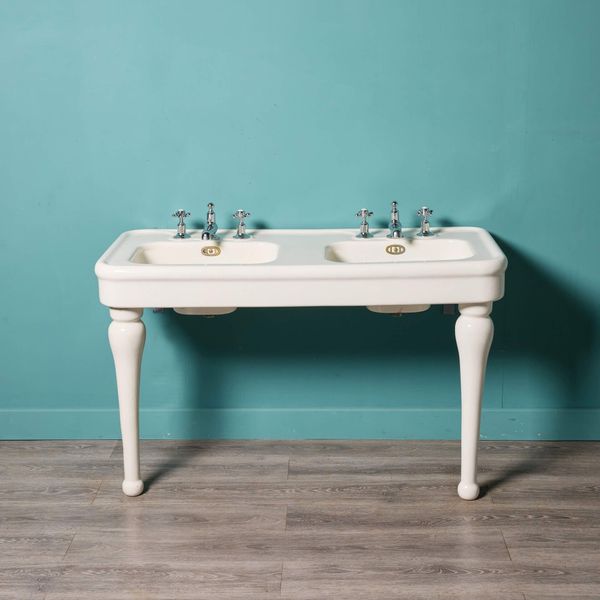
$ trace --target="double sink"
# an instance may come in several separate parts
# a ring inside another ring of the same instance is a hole
[[[170,307],[180,313],[194,315],[215,315],[229,313],[239,307],[364,306],[376,312],[401,314],[426,310],[432,304],[457,304],[460,313],[455,330],[460,363],[461,395],[461,476],[457,494],[465,500],[474,500],[480,494],[477,479],[477,454],[483,386],[488,353],[493,338],[492,304],[503,296],[506,257],[486,230],[469,227],[450,227],[426,232],[429,237],[418,237],[419,230],[403,230],[404,237],[388,238],[387,231],[377,230],[370,235],[364,220],[360,232],[370,237],[357,237],[355,230],[337,229],[307,230],[256,230],[244,239],[236,239],[234,231],[219,231],[220,239],[202,239],[202,232],[194,231],[188,238],[181,221],[175,239],[173,230],[139,230],[124,232],[95,263],[101,303],[110,307],[109,339],[115,363],[123,444],[124,476],[122,488],[125,495],[138,496],[144,488],[140,467],[138,414],[140,369],[145,337],[143,309],[147,307]],[[248,235],[239,226],[236,234]],[[179,210],[179,218],[188,214]]]
[[[506,257],[486,230],[472,227],[437,228],[433,237],[419,238],[417,229],[405,229],[403,237],[395,239],[386,237],[387,230],[373,230],[370,238],[357,238],[355,229],[254,230],[248,239],[234,239],[234,230],[220,230],[218,240],[201,240],[201,231],[193,231],[187,239],[175,239],[172,230],[136,230],[125,232],[113,243],[96,264],[101,303],[113,307],[157,307],[190,308],[325,306],[401,306],[493,301],[502,298]]]

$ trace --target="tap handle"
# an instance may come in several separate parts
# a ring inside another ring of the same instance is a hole
[[[177,231],[176,236],[178,238],[183,238],[190,237],[186,233],[186,229],[185,218],[192,214],[184,209],[179,209],[174,212],[172,216],[179,219],[177,227]]]
[[[420,232],[416,235],[422,238],[429,237],[433,237],[435,234],[431,232],[430,227],[429,217],[433,214],[432,210],[425,206],[423,206],[417,211],[417,215],[421,217],[421,223]]]
[[[246,217],[251,216],[251,213],[247,212],[246,211],[242,209],[238,209],[233,213],[232,217],[241,221],[245,219]]]
[[[172,216],[178,218],[180,223],[182,224],[183,223],[185,218],[191,215],[191,213],[186,211],[185,209],[179,209],[173,213]]]
[[[367,208],[361,208],[356,214],[356,216],[361,218],[365,221],[367,217],[373,216],[373,212],[368,210]]]
[[[417,216],[423,217],[425,221],[426,220],[433,214],[433,210],[432,210],[425,206],[423,206],[416,212]]]
[[[397,220],[398,218],[398,213],[397,202],[395,201],[394,200],[391,204],[391,219],[393,220]]]

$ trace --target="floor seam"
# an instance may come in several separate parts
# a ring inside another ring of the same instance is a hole
[[[118,440],[114,440],[113,443],[113,445],[108,456],[108,460],[111,460],[116,449],[118,442]]]
[[[500,531],[503,541],[509,557],[509,559],[512,563],[512,557],[502,529],[498,530]]]
[[[105,480],[106,479],[102,478],[97,488],[89,505],[93,505],[102,486]]]
[[[283,595],[283,589],[284,573],[286,564],[285,561],[282,561],[281,571],[280,588],[280,597],[284,596]]]
[[[74,533],[68,546],[62,558],[63,563],[65,559],[65,558],[71,547],[75,537],[77,534],[78,533]]]
[[[280,573],[279,595],[280,597],[282,596],[282,592],[283,576],[284,563],[282,560],[281,564]]]

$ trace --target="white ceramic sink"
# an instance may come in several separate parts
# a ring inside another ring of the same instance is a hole
[[[506,258],[489,234],[484,229],[455,227],[438,229],[432,238],[417,238],[415,230],[408,230],[402,239],[387,239],[385,231],[376,231],[371,239],[356,238],[356,230],[255,230],[251,239],[235,240],[231,231],[222,232],[219,241],[202,241],[200,232],[192,232],[188,239],[174,239],[174,230],[140,230],[124,232],[95,264],[101,302],[110,307],[109,339],[115,363],[123,444],[124,473],[123,492],[130,496],[140,495],[144,487],[140,472],[138,411],[140,366],[146,330],[141,319],[144,307],[171,307],[183,314],[224,314],[241,307],[318,306],[366,306],[377,312],[407,313],[425,310],[432,304],[459,304],[460,316],[456,323],[456,338],[460,360],[462,413],[461,478],[457,491],[462,499],[472,500],[478,497],[477,471],[477,449],[483,385],[487,356],[493,336],[492,303],[503,296]]]
[[[489,234],[484,229],[464,227],[439,228],[435,237],[424,239],[416,237],[416,230],[406,230],[403,239],[388,239],[384,230],[374,230],[374,237],[366,239],[357,238],[355,229],[309,230],[251,230],[252,239],[234,240],[232,231],[220,231],[220,241],[201,241],[201,231],[192,231],[189,239],[174,239],[172,230],[136,230],[123,233],[99,260],[96,266],[102,304],[114,307],[221,307],[407,305],[493,301],[502,297],[506,259]]]

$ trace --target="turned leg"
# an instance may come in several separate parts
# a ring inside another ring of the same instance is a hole
[[[462,412],[461,421],[461,480],[458,486],[458,495],[465,500],[475,500],[479,494],[479,487],[477,483],[477,459],[482,397],[487,359],[493,336],[493,323],[489,316],[492,308],[492,303],[482,303],[478,304],[459,304],[460,316],[456,323],[455,332],[459,355],[460,365],[461,397]]]
[[[109,340],[115,364],[120,416],[120,424],[123,444],[124,476],[122,487],[124,493],[129,496],[136,496],[142,493],[144,486],[140,476],[139,443],[139,418],[138,414],[140,369],[145,337],[145,327],[141,319],[144,309],[116,309],[110,308],[110,314],[112,321],[108,329]]]

